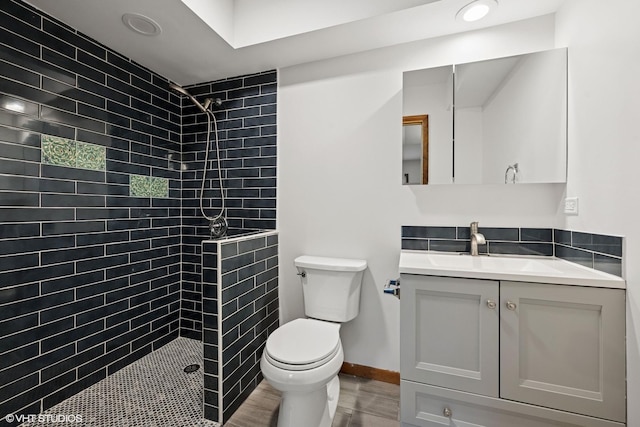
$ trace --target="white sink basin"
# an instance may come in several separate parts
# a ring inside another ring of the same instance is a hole
[[[616,288],[626,288],[625,281],[619,277],[556,258],[546,257],[497,256],[491,255],[471,256],[466,254],[402,250],[400,258],[399,269],[400,273],[439,276],[502,280],[521,281]]]
[[[472,256],[464,254],[451,254],[427,253],[427,262],[437,267],[441,267],[453,269],[467,269],[487,271],[504,272],[532,272],[561,273],[561,271],[554,267],[552,263],[542,261],[532,258],[518,257],[482,256]]]

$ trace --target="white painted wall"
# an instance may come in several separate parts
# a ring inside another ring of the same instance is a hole
[[[301,289],[292,260],[300,254],[364,258],[369,266],[364,276],[360,315],[341,329],[346,361],[389,370],[399,371],[399,326],[398,300],[381,292],[386,280],[397,277],[400,246],[400,226],[405,225],[465,225],[476,219],[485,226],[555,227],[564,185],[490,186],[441,185],[427,186],[403,186],[400,181],[402,157],[402,71],[480,60],[554,48],[554,17],[548,16],[488,29],[433,39],[282,69],[279,74],[278,109],[278,227],[280,231],[280,288],[282,322],[304,316]]]
[[[569,46],[569,139],[567,196],[579,196],[580,215],[573,217],[566,217],[563,226],[571,229],[625,236],[625,248],[627,291],[627,389],[628,427],[640,427],[640,263],[640,229],[638,222],[640,207],[638,165],[640,158],[640,128],[637,123],[640,116],[640,25],[636,22],[640,12],[640,2],[633,0],[619,0],[604,2],[596,0],[568,0],[557,15],[557,46]]]

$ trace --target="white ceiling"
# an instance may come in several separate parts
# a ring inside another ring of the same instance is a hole
[[[193,84],[319,60],[429,38],[487,27],[553,13],[559,8],[563,0],[499,0],[499,6],[488,18],[472,24],[455,21],[456,12],[472,0],[26,0],[27,2],[140,64],[181,85]],[[162,34],[152,37],[138,34],[126,28],[121,20],[123,13],[138,13],[149,17],[161,26]]]

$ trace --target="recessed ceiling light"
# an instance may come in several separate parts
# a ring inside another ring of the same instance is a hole
[[[130,29],[136,32],[136,33],[148,36],[155,36],[160,34],[162,30],[159,24],[154,21],[150,18],[143,15],[132,13],[127,13],[122,16],[122,20],[125,25]]]
[[[467,22],[471,22],[479,20],[485,17],[491,10],[495,8],[498,4],[496,0],[476,0],[468,4],[458,11],[456,15],[456,20],[461,20]]]

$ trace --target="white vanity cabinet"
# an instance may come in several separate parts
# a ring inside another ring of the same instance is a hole
[[[626,418],[625,387],[625,290],[620,289],[496,280],[401,274],[401,420],[403,426],[485,426],[489,427],[536,426],[623,426]]]

